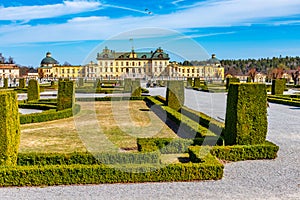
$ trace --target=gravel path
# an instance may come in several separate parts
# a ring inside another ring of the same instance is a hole
[[[225,165],[224,176],[222,180],[216,181],[189,182],[167,183],[118,184],[89,185],[85,186],[62,186],[39,188],[34,187],[28,188],[0,188],[0,199],[107,199],[120,199],[124,200],[129,199],[190,199],[290,199],[300,199],[300,124],[300,108],[274,104],[270,104],[268,120],[269,122],[269,130],[267,139],[275,143],[280,146],[278,157],[274,160],[245,161],[241,162],[229,163]],[[226,94],[212,94],[199,92],[187,91],[186,102],[186,106],[193,106],[196,101],[197,109],[211,113],[215,116],[222,118],[225,112],[226,98]],[[151,91],[151,93],[157,93],[161,92],[164,96],[163,89]]]

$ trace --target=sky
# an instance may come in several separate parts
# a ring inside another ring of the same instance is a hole
[[[170,56],[172,60],[199,60],[208,59],[212,53],[220,59],[238,59],[287,56],[300,56],[300,0],[203,0],[199,1],[191,0],[149,0],[145,1],[129,0],[22,0],[0,0],[0,52],[7,58],[12,56],[18,65],[38,67],[48,51],[52,53],[52,56],[62,64],[66,61],[74,65],[82,65],[95,60],[96,53],[101,51],[105,46],[116,51],[130,51],[133,47],[136,51],[149,50],[154,50],[159,47],[163,48]]]

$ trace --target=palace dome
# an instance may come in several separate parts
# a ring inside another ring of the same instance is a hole
[[[41,65],[54,65],[58,64],[58,60],[57,62],[54,58],[53,59],[50,52],[48,52],[47,51],[46,56],[41,62]]]
[[[211,64],[220,64],[220,61],[217,59],[215,54],[212,54],[211,60],[210,58],[208,61],[208,63]]]

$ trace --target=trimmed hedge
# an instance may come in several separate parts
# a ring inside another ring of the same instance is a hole
[[[84,86],[84,79],[83,78],[79,78],[78,81],[78,86],[80,87]]]
[[[282,95],[285,89],[286,83],[286,79],[274,79],[276,80],[272,80],[272,85],[271,94],[274,95]]]
[[[131,82],[131,96],[134,97],[141,97],[142,90],[141,87],[140,79],[138,79]]]
[[[164,104],[153,97],[146,97],[145,100],[148,106],[152,108],[154,112],[160,116],[160,113],[166,113],[168,119],[175,123],[179,128],[176,133],[180,135],[180,137],[188,138],[203,137],[216,137],[216,135],[212,132],[206,128],[198,124],[198,123],[183,115],[179,112],[167,106],[161,106]]]
[[[216,146],[212,148],[211,153],[217,157],[222,160],[233,161],[253,160],[264,159],[274,159],[277,157],[277,153],[279,149],[280,148],[276,145],[268,141],[265,141],[265,142],[261,144],[249,145],[244,145],[224,146]]]
[[[284,98],[276,96],[268,96],[268,99],[267,97],[268,102],[280,104],[287,105],[291,106],[300,107],[300,99],[298,98],[290,98],[288,97]]]
[[[212,155],[215,156],[221,160],[232,161],[254,160],[263,159],[274,159],[277,157],[277,153],[279,149],[280,148],[276,145],[268,141],[265,141],[265,142],[261,144],[251,145],[245,145],[223,146],[215,146],[213,147],[209,150]],[[194,147],[189,147],[189,150],[190,156],[194,158],[196,153],[197,155],[203,147],[200,146],[192,146]],[[192,161],[194,161],[193,158]]]
[[[222,135],[223,132],[225,127],[225,124],[216,120],[213,118],[201,112],[196,111],[191,109],[184,106],[185,107],[182,107],[180,111],[181,113],[182,114],[193,120],[203,126],[207,128],[218,135]]]
[[[7,89],[8,87],[8,78],[4,78],[3,88]]]
[[[167,106],[162,106],[162,109],[166,112],[168,119],[169,119],[176,123],[182,130],[188,132],[186,133],[190,133],[190,135],[187,135],[187,138],[203,137],[216,137],[216,136],[213,132],[202,126],[196,122],[185,116],[173,109]]]
[[[166,166],[162,165],[152,165],[148,164],[142,165],[133,165],[107,166],[103,164],[99,165],[61,165],[57,166],[53,165],[43,166],[22,166],[11,168],[0,168],[0,186],[25,186],[58,185],[83,184],[119,183],[157,182],[168,181],[184,181],[207,180],[218,180],[222,178],[224,166],[215,159],[211,157],[209,157],[202,163],[171,164]]]
[[[131,92],[131,91],[132,87],[131,89],[132,85],[132,80],[130,79],[124,79],[124,92]]]
[[[187,152],[188,147],[192,145],[194,143],[193,140],[176,138],[137,138],[137,144],[139,153],[140,152],[148,152],[159,151],[164,154],[170,154],[183,153]]]
[[[184,82],[182,81],[168,81],[167,86],[166,98],[167,106],[168,106],[173,109],[177,111],[184,105],[184,98],[185,100],[184,91]]]
[[[75,82],[73,81],[59,81],[58,86],[57,106],[57,110],[60,111],[65,109],[72,108],[75,103]]]
[[[189,88],[193,87],[193,78],[189,77],[188,79],[187,77],[187,87]]]
[[[115,96],[117,97],[97,97],[93,98],[93,97],[76,98],[76,101],[84,102],[95,101],[126,101],[133,100],[131,101],[136,100],[143,100],[147,97],[142,96],[140,97],[130,97],[126,96],[120,97]]]
[[[198,88],[200,88],[201,84],[200,78],[194,78],[194,83],[193,87]]]
[[[20,142],[20,127],[18,107],[17,97],[17,93],[12,91],[1,91],[0,94],[0,165],[5,166],[12,166],[16,165],[17,160],[17,156]]]
[[[36,103],[24,104],[21,103],[17,106],[20,108],[32,109],[45,110],[56,109],[56,106],[54,105],[44,104],[40,103]]]
[[[76,104],[73,108],[66,109],[61,111],[50,110],[39,113],[35,113],[29,114],[20,115],[20,123],[22,124],[35,123],[49,121],[66,118],[73,116],[80,112],[80,105]]]
[[[30,79],[28,84],[27,97],[28,101],[34,101],[39,100],[40,96],[40,87],[38,81],[34,79]]]
[[[138,151],[143,152],[148,152],[159,151],[163,154],[168,154],[187,153],[188,151],[188,147],[194,145],[198,145],[200,146],[204,144],[204,145],[208,145],[212,146],[217,145],[223,145],[223,141],[221,137],[217,140],[214,138],[209,137],[207,138],[183,139],[181,138],[137,138],[137,141]]]
[[[19,81],[19,88],[22,89],[26,87],[26,80],[24,78],[20,78]]]
[[[239,83],[240,81],[240,79],[238,78],[233,77],[231,78],[226,78],[226,90],[228,90],[231,83]]]
[[[87,153],[76,153],[67,154],[53,153],[22,153],[18,155],[18,159],[17,164],[20,166],[28,166],[37,165],[41,166],[50,165],[65,165],[82,164],[86,165],[103,164],[147,164],[145,163],[152,164],[160,164],[160,152],[134,153],[99,153],[95,154]]]
[[[266,139],[268,123],[267,120],[267,97],[266,86],[265,84],[247,83],[231,83],[228,91],[226,112],[225,125],[224,137],[226,145],[230,145],[241,144],[239,145],[258,144],[263,143]]]

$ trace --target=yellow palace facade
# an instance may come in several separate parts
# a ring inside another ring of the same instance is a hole
[[[111,79],[138,78],[149,80],[150,79],[184,79],[188,77],[199,77],[205,79],[224,80],[224,70],[219,61],[213,54],[211,59],[205,61],[202,65],[185,66],[176,62],[170,62],[169,56],[162,48],[158,48],[154,51],[144,52],[136,52],[133,50],[129,52],[116,52],[105,47],[102,52],[98,53],[96,58],[97,62],[91,62],[83,66],[63,65],[59,65],[55,59],[51,57],[51,53],[47,53],[45,58],[41,62],[41,66],[38,68],[39,78],[70,78],[75,79],[81,77],[87,79],[94,79],[98,78],[103,79]]]

